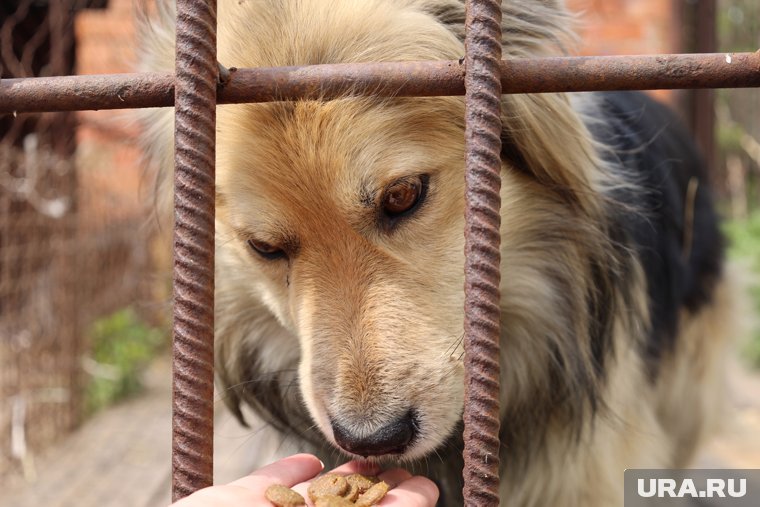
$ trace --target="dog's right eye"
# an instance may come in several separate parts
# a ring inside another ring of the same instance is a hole
[[[247,242],[250,248],[262,257],[268,260],[274,260],[286,257],[285,252],[281,249],[270,244],[252,239],[249,239]]]
[[[391,223],[392,226],[394,222],[411,214],[419,207],[426,197],[429,177],[426,175],[421,175],[412,177],[403,178],[396,181],[386,188],[382,200],[382,210],[385,216]]]

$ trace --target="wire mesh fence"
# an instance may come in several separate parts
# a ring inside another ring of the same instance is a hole
[[[83,418],[84,388],[91,375],[103,374],[94,364],[84,362],[89,326],[100,317],[150,296],[150,243],[152,235],[143,209],[121,191],[127,184],[104,174],[113,165],[109,151],[85,152],[77,147],[78,118],[74,113],[12,114],[0,117],[0,404],[0,471],[17,467],[33,474],[33,455],[72,429]],[[76,65],[74,17],[80,9],[97,5],[91,1],[75,0],[52,2],[24,1],[3,2],[0,8],[0,61],[3,79],[73,74]]]

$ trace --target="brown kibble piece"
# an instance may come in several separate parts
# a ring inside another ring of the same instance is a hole
[[[335,474],[326,474],[313,481],[309,486],[307,492],[310,499],[315,502],[321,497],[332,495],[341,497],[349,491],[349,485],[345,477]]]
[[[352,483],[347,481],[349,485],[348,490],[341,496],[346,499],[354,503],[358,497],[362,492],[355,483]]]
[[[315,507],[353,507],[354,505],[353,501],[351,501],[343,497],[334,495],[327,495],[321,496],[315,501]]]
[[[366,492],[369,489],[375,484],[380,481],[375,477],[369,477],[359,474],[352,474],[345,477],[350,486],[355,486],[358,490],[359,494]]]
[[[364,493],[359,496],[355,503],[356,506],[367,507],[377,504],[385,496],[389,489],[388,484],[382,481],[375,484]]]
[[[265,496],[271,503],[277,507],[294,507],[306,505],[305,499],[300,494],[293,490],[282,485],[276,484],[269,486],[265,492]]]

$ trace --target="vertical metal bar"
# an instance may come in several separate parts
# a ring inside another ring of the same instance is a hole
[[[716,167],[715,126],[715,90],[711,89],[692,90],[693,97],[691,118],[693,122],[692,126],[696,139],[702,150],[708,169],[708,177],[714,184],[717,180]],[[699,35],[695,39],[695,52],[701,53],[717,51],[717,0],[700,0],[696,7],[695,33]]]
[[[500,245],[500,206],[501,132],[500,105],[501,91],[499,61],[501,57],[501,0],[467,0],[465,47],[466,134],[465,327],[464,487],[463,491],[465,506],[499,506],[499,427]]]
[[[709,178],[715,183],[720,183],[715,173],[716,165],[716,153],[714,133],[715,125],[715,114],[714,105],[716,92],[712,89],[681,90],[678,94],[679,101],[687,122],[701,150],[707,165]],[[703,53],[716,51],[717,47],[717,0],[692,0],[685,2],[679,1],[680,13],[677,26],[685,27],[679,33],[681,40],[676,50],[687,53]]]
[[[177,0],[175,114],[175,217],[174,234],[173,415],[172,497],[177,500],[197,490],[211,485],[213,480],[213,425],[214,239],[215,125],[216,94],[218,74],[216,55],[216,0]]]

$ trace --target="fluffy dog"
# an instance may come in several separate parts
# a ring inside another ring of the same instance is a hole
[[[336,100],[222,106],[218,107],[216,352],[218,377],[230,408],[242,418],[240,406],[248,403],[263,419],[329,461],[357,457],[399,461],[439,482],[446,505],[461,504],[461,453],[463,293],[463,98],[365,98],[349,94]],[[640,93],[504,95],[503,99],[502,236],[502,496],[509,506],[620,506],[625,467],[678,467],[687,463],[716,422],[721,394],[721,372],[732,298],[722,267],[722,242],[700,159],[677,122],[664,108]],[[456,0],[219,0],[219,60],[227,66],[246,67],[380,61],[453,60],[463,56],[464,5]],[[509,0],[503,8],[504,58],[562,54],[571,42],[569,18],[559,0]],[[173,33],[168,22],[147,32],[144,70],[173,69]],[[146,137],[152,155],[168,166],[171,152],[171,110],[150,113]]]

